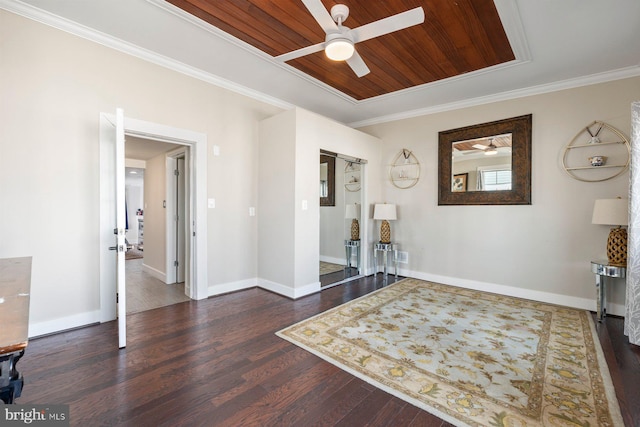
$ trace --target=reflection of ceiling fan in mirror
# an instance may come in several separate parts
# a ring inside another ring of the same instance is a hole
[[[471,149],[479,150],[484,151],[484,155],[490,156],[500,154],[511,154],[511,134],[506,134],[508,135],[503,135],[485,138],[481,139],[482,143],[480,141],[476,141],[476,143],[471,146]]]
[[[496,146],[493,141],[493,138],[489,138],[489,143],[488,145],[478,144],[474,144],[473,147],[480,150],[484,150],[484,154],[487,155],[495,155],[499,152]]]
[[[308,46],[276,57],[284,62],[324,50],[328,58],[337,61],[345,61],[359,78],[371,72],[365,62],[355,49],[354,44],[423,23],[425,18],[423,8],[419,7],[351,29],[343,25],[349,14],[349,9],[346,5],[338,4],[334,5],[329,13],[323,4],[321,0],[301,0],[305,6],[326,34],[325,41],[314,45]]]

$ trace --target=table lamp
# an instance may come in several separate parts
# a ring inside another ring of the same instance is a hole
[[[375,204],[374,209],[374,220],[382,220],[380,231],[380,243],[391,243],[391,237],[389,220],[397,220],[396,205],[394,204]]]
[[[360,205],[356,203],[352,204],[347,204],[346,207],[345,219],[352,219],[351,228],[351,240],[355,241],[360,240],[360,235],[359,224],[358,220],[360,217]]]
[[[599,199],[595,201],[592,219],[592,224],[611,225],[618,226],[610,230],[607,243],[607,255],[609,264],[613,265],[626,267],[627,259],[627,230],[621,226],[628,226],[628,199],[616,198],[618,199]]]

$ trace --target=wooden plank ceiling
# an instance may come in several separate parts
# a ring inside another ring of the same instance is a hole
[[[330,61],[322,51],[290,61],[288,64],[357,100],[361,100],[444,79],[510,61],[515,58],[492,0],[321,0],[328,11],[336,3],[346,4],[351,11],[344,25],[353,28],[420,6],[425,10],[425,23],[356,44],[356,49],[372,72],[358,79],[346,63]],[[300,0],[167,0],[172,4],[274,57],[304,47],[325,41],[325,33]]]

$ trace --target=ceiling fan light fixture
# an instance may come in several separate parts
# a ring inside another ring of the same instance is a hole
[[[335,61],[343,61],[351,58],[355,50],[354,45],[352,41],[346,38],[341,35],[337,35],[337,37],[332,38],[328,40],[325,49],[325,53],[328,58]]]
[[[495,155],[498,153],[497,150],[498,149],[494,146],[495,147],[490,147],[483,153],[488,156]]]

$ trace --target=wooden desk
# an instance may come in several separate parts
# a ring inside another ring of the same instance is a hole
[[[21,258],[14,258],[0,259],[0,323],[1,327],[0,332],[0,399],[7,403],[13,403],[15,398],[20,396],[23,383],[22,375],[16,369],[17,362],[23,355],[28,343],[29,306],[30,292],[31,264],[31,256]]]

